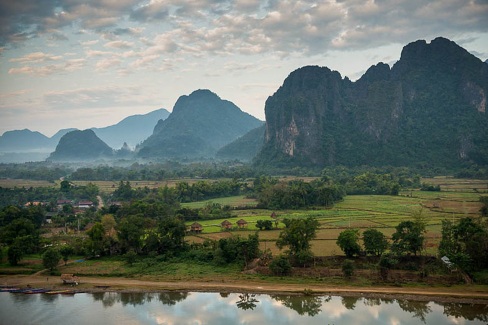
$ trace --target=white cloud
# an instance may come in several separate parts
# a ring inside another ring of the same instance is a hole
[[[104,45],[105,47],[123,49],[128,49],[130,48],[135,44],[131,43],[132,42],[117,40],[119,41],[115,41],[109,42]]]

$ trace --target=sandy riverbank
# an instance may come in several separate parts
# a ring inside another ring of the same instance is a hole
[[[374,287],[364,287],[332,286],[325,284],[280,284],[263,282],[243,281],[190,281],[178,282],[158,281],[151,279],[136,279],[113,277],[79,277],[80,284],[74,288],[86,292],[99,292],[103,291],[120,292],[150,292],[173,291],[208,292],[219,292],[240,293],[244,292],[268,294],[301,294],[308,293],[330,295],[376,297],[395,299],[404,299],[428,301],[472,303],[488,304],[488,286],[463,286],[418,288],[378,286]],[[55,276],[29,275],[13,275],[11,276],[0,276],[0,285],[7,285],[23,287],[41,287],[54,289],[71,288],[70,286],[64,285],[59,277]]]

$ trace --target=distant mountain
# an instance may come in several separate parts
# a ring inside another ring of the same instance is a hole
[[[241,137],[219,149],[216,154],[217,158],[226,160],[230,160],[251,161],[258,153],[262,147],[264,143],[265,125],[263,125],[250,131]]]
[[[137,148],[139,157],[148,158],[194,158],[213,157],[217,150],[253,129],[261,125],[261,121],[242,111],[233,103],[222,99],[214,93],[208,90],[197,90],[187,96],[181,96],[175,104],[172,112],[166,120],[157,122],[152,135]]]
[[[7,152],[22,152],[29,151],[34,149],[37,151],[44,151],[52,146],[49,138],[42,134],[36,131],[32,131],[27,129],[19,130],[8,131],[3,134],[0,138],[0,151]]]
[[[49,156],[48,160],[53,161],[82,161],[113,158],[114,152],[107,144],[97,137],[94,131],[89,129],[84,131],[76,130],[69,132],[62,136],[54,152]]]
[[[50,139],[52,146],[53,150],[56,147],[59,142],[60,138],[69,132],[76,130],[78,129],[74,128],[69,128],[67,129],[62,129],[60,130],[51,137]]]
[[[371,67],[356,83],[325,67],[307,66],[292,72],[277,91],[267,99],[265,107],[266,121],[265,144],[255,160],[258,165],[289,166],[309,166],[320,167],[336,165],[357,166],[361,165],[434,167],[457,168],[471,164],[488,166],[488,117],[486,110],[488,91],[488,65],[448,39],[438,37],[429,44],[422,40],[411,43],[404,47],[399,61],[391,68],[383,62]]]
[[[102,128],[91,128],[97,135],[97,136],[113,148],[121,148],[124,143],[132,147],[134,147],[149,137],[152,133],[158,121],[166,119],[170,113],[165,109],[162,108],[146,114],[140,115],[133,115],[126,118],[114,125]]]

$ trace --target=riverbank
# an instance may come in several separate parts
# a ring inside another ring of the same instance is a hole
[[[263,281],[258,281],[223,279],[216,281],[209,279],[194,281],[160,281],[148,278],[138,279],[115,277],[93,277],[81,276],[79,280],[79,285],[74,289],[85,292],[150,292],[173,291],[242,293],[273,294],[331,295],[367,297],[429,301],[488,304],[488,286],[472,285],[461,285],[446,287],[429,287],[425,288],[413,287],[375,286],[362,287],[356,286],[338,286],[312,283],[308,284],[282,283],[271,283]],[[63,284],[59,276],[32,275],[10,275],[8,276],[0,276],[0,285],[24,287],[42,287],[52,289],[64,289],[72,287]]]

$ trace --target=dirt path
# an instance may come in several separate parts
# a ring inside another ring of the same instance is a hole
[[[300,284],[279,284],[259,282],[241,281],[216,282],[208,281],[197,281],[171,282],[111,277],[107,278],[101,277],[79,277],[80,283],[77,289],[89,292],[109,291],[128,292],[154,292],[170,290],[175,291],[214,292],[229,292],[240,293],[245,292],[275,294],[303,294],[307,292],[317,294],[376,297],[387,297],[401,299],[454,302],[479,303],[488,304],[488,288],[478,286],[425,288],[409,288],[380,286],[376,287],[349,287],[312,284],[308,285]],[[14,276],[0,276],[0,285],[13,285],[21,287],[25,287],[29,285],[33,287],[66,288],[58,276],[33,275],[27,276],[18,275]]]

